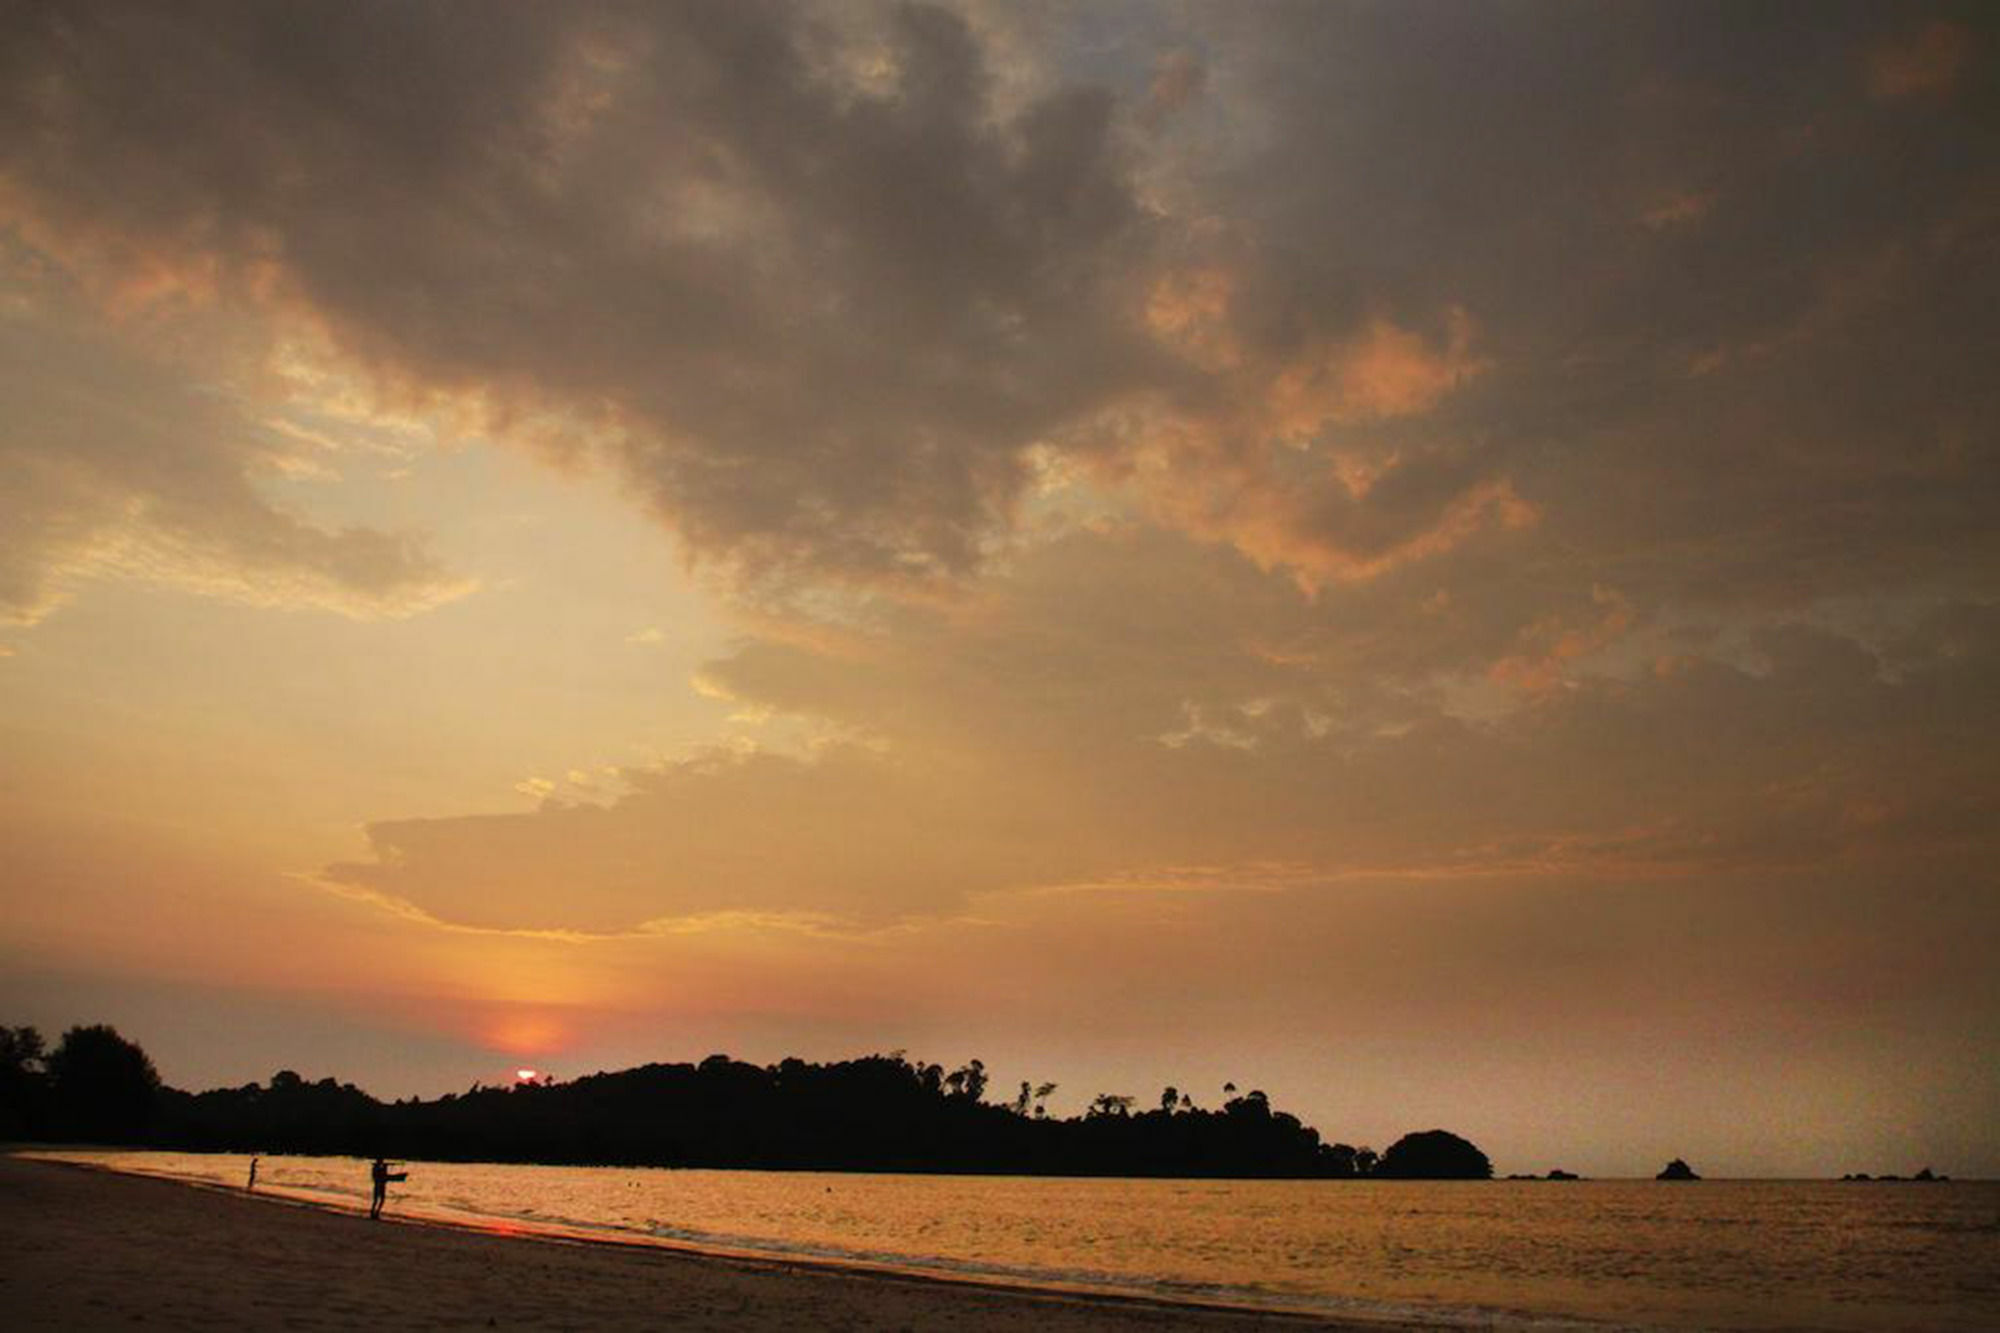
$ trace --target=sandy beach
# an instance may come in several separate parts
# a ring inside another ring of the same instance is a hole
[[[501,1328],[524,1329],[958,1328],[1062,1330],[1152,1328],[1237,1330],[1353,1327],[1296,1317],[1007,1288],[790,1263],[713,1257],[633,1246],[570,1243],[463,1231],[310,1207],[220,1190],[0,1155],[0,1303],[10,1327],[27,1329],[166,1328]]]

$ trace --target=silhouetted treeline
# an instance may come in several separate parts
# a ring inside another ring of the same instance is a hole
[[[46,1059],[34,1029],[0,1029],[0,1136],[132,1143],[199,1151],[319,1153],[410,1159],[747,1168],[1148,1176],[1486,1178],[1491,1165],[1474,1145],[1440,1130],[1406,1136],[1383,1154],[1323,1139],[1296,1117],[1271,1107],[1265,1093],[1225,1087],[1225,1104],[1211,1111],[1170,1087],[1153,1108],[1135,1112],[1133,1097],[1103,1093],[1078,1117],[1051,1118],[1043,1105],[1056,1086],[1023,1084],[1011,1099],[986,1101],[987,1076],[979,1060],[951,1072],[892,1053],[821,1065],[792,1058],[766,1068],[715,1055],[697,1064],[658,1064],[571,1080],[475,1088],[431,1100],[379,1101],[351,1085],[279,1072],[267,1083],[191,1094],[161,1087],[142,1051],[107,1028],[73,1029]]]
[[[107,1026],[71,1027],[53,1051],[48,1051],[38,1030],[32,1027],[0,1027],[0,1139],[57,1137],[69,1141],[116,1143],[144,1141],[160,1127],[166,1093],[152,1064],[142,1049]]]

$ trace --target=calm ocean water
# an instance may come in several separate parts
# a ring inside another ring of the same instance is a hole
[[[2000,1330],[2000,1183],[1936,1185],[1708,1181],[1684,1185],[1626,1181],[1489,1183],[1115,1180],[416,1164],[390,1197],[393,1216],[853,1263],[993,1279],[1312,1310],[1345,1316],[1506,1327],[1604,1326],[1651,1329]],[[265,1156],[258,1190],[343,1207],[366,1207],[367,1163],[354,1159]],[[244,1184],[247,1156],[95,1152],[41,1154],[231,1187]]]

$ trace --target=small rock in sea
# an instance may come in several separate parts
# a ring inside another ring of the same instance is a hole
[[[1667,1181],[1690,1181],[1702,1179],[1683,1159],[1675,1158],[1663,1170],[1656,1175],[1656,1180]]]

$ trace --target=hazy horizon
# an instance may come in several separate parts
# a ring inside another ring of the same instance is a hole
[[[1232,1081],[1351,1144],[1447,1127],[1512,1171],[1644,1175],[1681,1156],[1707,1176],[2000,1175],[2000,374],[2000,22],[1981,4],[792,3],[191,3],[22,4],[0,63],[0,1024],[113,1023],[182,1088],[331,1075],[387,1098],[725,1053],[760,1063],[895,1051],[1059,1087],[1055,1110],[1176,1085],[1212,1107]]]

